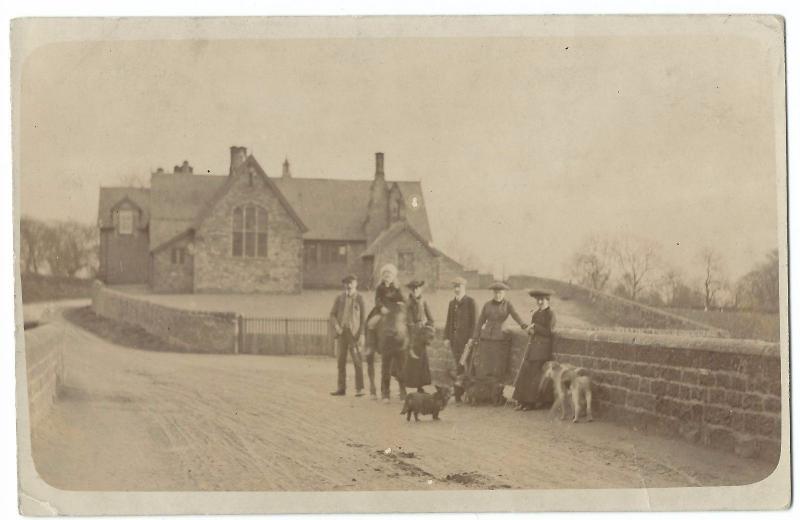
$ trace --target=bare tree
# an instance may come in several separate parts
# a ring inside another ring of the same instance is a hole
[[[27,274],[38,274],[40,271],[40,267],[44,262],[45,246],[44,242],[45,238],[46,227],[41,221],[26,217],[22,217],[20,223],[20,263],[23,272]]]
[[[718,292],[725,284],[724,266],[721,254],[714,247],[706,247],[700,251],[699,258],[701,262],[702,270],[701,289],[704,295],[704,309],[707,311],[714,306],[716,296]]]
[[[47,226],[43,238],[43,253],[52,274],[58,276],[74,277],[80,270],[85,270],[92,275],[96,269],[99,240],[94,226],[80,224],[76,222],[58,222]]]
[[[774,312],[778,310],[780,301],[779,284],[779,261],[778,250],[774,249],[768,254],[766,259],[758,264],[755,268],[741,278],[736,285],[734,296],[736,306],[741,308],[770,311]]]
[[[614,242],[613,249],[615,258],[621,273],[621,282],[629,298],[636,301],[657,266],[658,256],[655,244],[648,240],[630,236],[625,236]]]
[[[684,284],[683,275],[679,270],[673,267],[669,267],[663,273],[659,281],[660,292],[665,305],[670,306],[675,306],[676,301],[681,289]]]
[[[612,250],[608,240],[597,235],[590,235],[582,244],[580,248],[572,257],[569,264],[570,276],[580,284],[598,291],[603,291],[611,276]]]

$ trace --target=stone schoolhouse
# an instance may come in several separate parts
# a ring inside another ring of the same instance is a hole
[[[401,283],[414,278],[425,279],[432,288],[440,285],[440,271],[448,277],[464,269],[433,246],[421,184],[417,181],[388,181],[385,177],[382,153],[377,153],[374,177],[370,180],[293,178],[286,160],[280,177],[270,177],[245,147],[233,146],[228,176],[196,175],[186,160],[170,174],[160,169],[151,176],[150,188],[108,187],[100,188],[98,224],[100,229],[100,279],[109,284],[149,284],[154,292],[189,293],[195,292],[290,293],[306,288],[337,288],[344,273],[359,274],[362,286],[371,287],[377,280],[379,267],[388,262],[397,265]]]

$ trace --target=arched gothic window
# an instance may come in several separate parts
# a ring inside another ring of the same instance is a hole
[[[267,257],[267,212],[264,208],[249,204],[234,208],[232,223],[232,256],[237,257]]]

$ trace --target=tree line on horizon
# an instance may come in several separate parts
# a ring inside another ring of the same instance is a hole
[[[23,216],[20,221],[20,242],[19,259],[20,269],[23,275],[47,275],[66,278],[92,278],[96,275],[99,264],[99,233],[96,226],[72,221],[45,221]]]
[[[570,258],[566,267],[568,277],[573,281],[597,291],[607,292],[652,306],[712,310],[729,309],[777,312],[779,308],[779,261],[777,248],[770,251],[744,275],[734,280],[727,276],[724,255],[714,247],[705,247],[695,252],[693,273],[689,274],[667,263],[660,254],[658,245],[650,240],[630,235],[611,237],[594,234],[588,236]]]
[[[779,308],[779,261],[777,248],[770,251],[744,275],[732,281],[727,275],[724,256],[714,247],[706,247],[696,252],[693,272],[689,274],[667,263],[659,253],[658,245],[651,240],[628,235],[611,237],[594,234],[588,236],[570,258],[566,266],[568,280],[597,291],[609,293],[653,306],[678,308],[731,309],[777,312]],[[96,226],[72,221],[45,221],[23,216],[20,222],[20,240],[19,261],[22,274],[46,275],[69,278],[92,278],[96,276],[99,264],[99,233]]]

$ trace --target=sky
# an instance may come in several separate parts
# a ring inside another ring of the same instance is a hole
[[[564,278],[566,263],[588,234],[631,235],[657,242],[666,261],[691,273],[698,270],[697,252],[708,245],[721,251],[731,278],[741,276],[778,243],[774,81],[778,78],[760,42],[733,35],[653,35],[618,37],[600,36],[521,38],[403,38],[73,42],[54,44],[37,49],[25,62],[22,75],[20,181],[22,214],[45,219],[74,219],[87,223],[96,222],[98,188],[189,161],[196,174],[227,174],[230,145],[246,146],[270,175],[280,176],[282,160],[288,156],[294,177],[372,178],[375,152],[384,152],[388,180],[421,180],[435,244],[452,255],[499,274],[525,273]]]

